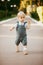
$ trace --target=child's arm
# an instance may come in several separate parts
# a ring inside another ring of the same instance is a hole
[[[28,24],[27,27],[29,30],[31,22],[30,20],[26,23]]]
[[[10,27],[10,31],[12,31],[14,28],[15,27]]]
[[[17,22],[16,24],[11,26],[10,29],[11,32],[14,28],[18,27],[17,26]]]
[[[31,20],[28,20],[27,23],[26,28],[29,29],[30,28]]]

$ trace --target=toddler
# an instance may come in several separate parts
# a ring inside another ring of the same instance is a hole
[[[15,43],[16,45],[16,52],[19,52],[19,47],[20,41],[23,45],[23,51],[24,55],[27,55],[28,54],[27,49],[27,38],[26,29],[29,29],[30,25],[30,21],[28,20],[29,21],[25,22],[25,13],[21,11],[19,13],[18,11],[17,18],[18,16],[18,21],[17,22],[14,26],[10,28],[10,32],[11,31],[15,28],[16,28],[17,35]]]

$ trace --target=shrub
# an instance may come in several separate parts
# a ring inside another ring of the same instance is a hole
[[[36,12],[31,12],[31,17],[37,20],[39,20],[39,17],[37,12],[35,11]]]
[[[13,13],[9,11],[7,14],[7,16],[11,16],[12,14]]]
[[[5,11],[2,11],[1,9],[0,14],[0,19],[4,17],[5,17]]]

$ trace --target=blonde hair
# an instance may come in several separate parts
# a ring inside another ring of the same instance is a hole
[[[25,17],[25,13],[23,11],[19,11],[21,12],[18,12],[17,16],[21,16],[24,15]]]

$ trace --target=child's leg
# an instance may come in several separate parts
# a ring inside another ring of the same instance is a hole
[[[19,48],[20,40],[18,36],[15,42],[16,44],[16,52],[19,52]]]
[[[27,47],[28,46],[23,46],[23,51],[24,55],[27,55],[28,54]]]
[[[19,45],[16,45],[16,52],[19,52]]]
[[[26,35],[22,41],[23,45],[23,52],[26,56],[28,54],[27,49],[27,37]]]

